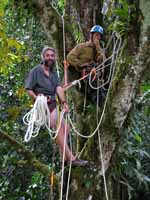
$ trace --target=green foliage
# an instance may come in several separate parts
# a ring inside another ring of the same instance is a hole
[[[127,0],[122,0],[120,1],[121,5],[119,8],[113,8],[112,12],[116,19],[110,26],[109,28],[112,30],[113,30],[120,33],[121,35],[125,34],[125,33],[127,30],[128,25],[130,16],[129,13],[129,6],[127,2]]]
[[[148,84],[144,85],[141,86],[141,91],[144,92],[148,91],[149,89],[150,91],[150,85]]]
[[[65,4],[65,0],[54,0],[50,1],[50,2],[55,9],[56,9],[59,14],[59,15],[63,15],[64,13]]]
[[[112,23],[110,24],[109,29],[117,32],[122,36],[127,36],[127,32],[128,33],[131,20],[135,20],[136,18],[135,14],[131,13],[131,10],[134,9],[134,4],[130,5],[132,4],[129,5],[128,0],[119,0],[119,1],[112,9],[112,18],[114,19]]]
[[[9,0],[0,0],[0,17],[4,16],[4,9],[8,3]]]
[[[129,197],[129,199],[135,199],[140,194],[146,194],[150,189],[150,176],[149,178],[150,170],[149,164],[150,156],[150,147],[149,149],[150,139],[149,135],[150,129],[150,123],[149,125],[150,117],[150,92],[148,91],[142,95],[142,97],[137,100],[137,103],[130,117],[131,121],[129,125],[124,134],[124,139],[119,148],[121,163],[117,166],[116,171],[115,177],[117,173],[121,178],[120,182],[125,185],[127,186]]]
[[[13,70],[14,67],[15,69],[15,65],[23,60],[24,60],[24,56],[22,54],[21,49],[25,48],[24,47],[21,42],[18,41],[12,37],[9,37],[7,33],[7,25],[6,20],[4,17],[4,7],[7,5],[8,1],[2,1],[0,5],[0,74],[3,74],[8,75],[9,72]]]
[[[22,122],[22,117],[29,109],[31,104],[26,94],[24,87],[24,82],[26,75],[30,69],[40,62],[40,55],[39,53],[44,46],[50,43],[39,22],[33,17],[32,12],[28,12],[21,3],[16,7],[11,1],[4,15],[4,8],[7,4],[6,0],[1,0],[0,7],[0,64],[1,68],[0,99],[0,125],[2,129],[11,134],[19,141],[23,141],[26,128]],[[132,122],[125,134],[124,141],[120,149],[121,164],[117,166],[117,174],[119,171],[122,177],[121,182],[128,186],[129,193],[134,197],[139,191],[143,190],[144,192],[148,191],[149,185],[149,167],[148,163],[149,157],[149,139],[148,134],[150,129],[149,122],[149,117],[150,111],[148,97],[147,95],[144,99],[139,102],[139,106],[135,108],[135,112],[132,117]],[[20,165],[20,160],[25,163],[22,157],[17,154],[12,147],[1,141],[0,144],[0,150],[1,154],[0,159],[0,199],[14,200],[19,199],[44,200],[49,198],[49,185],[48,180],[43,177],[40,173],[34,171],[29,166],[25,164]],[[32,149],[36,157],[48,165],[52,166],[53,149],[51,140],[44,129],[39,135],[38,138],[33,139],[29,144],[26,144],[27,148]],[[124,34],[128,25],[129,20],[127,15],[128,11],[127,6],[113,11],[120,21],[120,25],[114,25],[118,31]],[[93,128],[96,122],[94,117],[95,109],[95,105],[88,107],[87,118],[88,122],[93,124]],[[64,6],[64,0],[60,1],[53,1],[61,14],[63,13]],[[57,150],[55,157],[55,173],[57,173],[60,169]],[[84,182],[86,188],[88,189],[95,183],[87,177]],[[77,40],[80,41],[81,35],[77,36],[79,31],[75,25],[73,29]],[[123,8],[123,14],[120,12]]]
[[[17,6],[11,1],[7,6],[2,20],[0,17],[0,21],[3,26],[0,32],[3,32],[3,38],[0,37],[0,46],[2,40],[3,42],[0,51],[0,64],[3,58],[2,66],[1,68],[3,73],[0,74],[1,83],[0,84],[0,127],[11,135],[12,133],[16,140],[23,142],[24,135],[26,130],[25,126],[22,122],[22,118],[29,109],[31,104],[24,88],[24,81],[29,70],[40,62],[40,54],[42,47],[49,44],[47,37],[38,21],[33,17],[32,13],[25,9],[24,8],[22,3]],[[48,180],[40,174],[34,171],[27,165],[22,163],[26,163],[21,156],[20,156],[8,145],[4,142],[0,141],[0,150],[1,154],[0,159],[0,199],[14,200],[19,199],[43,200],[48,199],[50,189]],[[30,141],[30,144],[26,144],[28,148],[33,150],[38,159],[49,165],[52,161],[52,144],[48,134],[43,130],[37,140]],[[57,172],[59,164],[58,155],[59,150],[56,155],[55,167]]]

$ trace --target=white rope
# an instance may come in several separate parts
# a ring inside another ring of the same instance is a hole
[[[96,76],[98,72],[103,70],[108,67],[111,66],[110,69],[109,75],[107,80],[100,85],[101,86],[95,87],[92,85],[92,77],[93,73],[91,72],[89,75],[89,84],[92,89],[96,90],[102,88],[109,83],[111,78],[112,72],[114,61],[115,60],[117,60],[117,58],[122,47],[121,48],[122,41],[120,36],[116,34],[117,39],[113,48],[113,51],[112,55],[107,58],[108,59],[103,59],[103,62],[100,64],[95,68],[96,70]],[[79,79],[74,81],[66,88],[64,89],[67,90],[71,87],[77,84],[78,82],[80,88],[81,86],[80,81]],[[113,39],[113,36],[115,36],[115,33],[112,33],[111,40]],[[107,64],[104,63],[108,63],[106,62],[110,60],[111,62]],[[98,79],[99,79],[98,75],[97,78]],[[116,50],[117,45],[118,47]],[[116,58],[116,59],[113,58],[117,57]],[[110,40],[109,43],[111,42]]]
[[[113,65],[115,65],[115,61],[116,61],[119,54],[119,52],[121,48],[122,41],[120,36],[117,36],[117,41],[115,42],[112,54],[108,59],[104,60],[101,64],[96,67],[96,72],[99,73],[97,72],[105,68],[105,65],[104,67],[100,67],[103,66],[105,62],[111,59],[112,59],[111,63],[109,64],[108,65],[108,66],[111,65],[110,68],[110,70],[108,78],[104,83],[97,87],[94,87],[92,84],[92,73],[90,73],[89,82],[89,84],[92,89],[96,89],[96,90],[101,88],[105,86],[105,85],[109,83],[112,75]],[[118,47],[116,51],[116,49],[117,45]],[[115,58],[116,55],[116,60]]]
[[[106,180],[105,173],[105,168],[103,156],[102,149],[100,134],[100,132],[98,129],[98,139],[99,143],[100,155],[102,170],[102,173],[104,182],[105,194],[106,200],[108,200],[108,192]],[[113,79],[111,78],[110,84],[108,90],[106,97],[107,100],[110,92],[110,90],[112,83]],[[97,90],[97,124],[98,122],[98,96],[99,90]],[[115,64],[112,72],[112,77],[114,76],[115,68],[116,66]],[[116,64],[116,60],[115,63]]]
[[[98,132],[98,139],[100,152],[100,156],[101,164],[102,172],[104,183],[105,194],[106,200],[108,200],[108,192],[106,180],[105,173],[104,159],[103,158],[102,147],[101,142],[100,131],[99,128],[97,134]],[[100,90],[97,90],[97,123],[98,125],[98,121],[99,115],[98,117],[99,111],[99,94]],[[96,81],[99,82],[99,80]]]
[[[60,74],[58,64],[57,60],[56,62],[56,69],[58,77],[59,78],[60,78]]]
[[[39,132],[41,127],[44,126],[48,129],[48,133],[49,133],[52,139],[55,139],[57,136],[59,132],[62,120],[64,115],[64,111],[61,112],[59,125],[56,131],[53,131],[51,128],[50,117],[50,113],[49,108],[47,104],[47,97],[43,96],[45,95],[40,95],[39,97],[38,95],[32,109],[23,117],[23,120],[24,124],[28,126],[27,129],[24,139],[25,142],[29,142],[32,137],[36,137],[37,136]]]
[[[87,83],[88,84],[86,79],[85,88],[84,100],[83,111],[84,112],[85,112],[87,100],[87,89],[88,87]]]
[[[105,104],[104,105],[102,114],[98,124],[96,128],[91,134],[87,135],[87,136],[80,133],[78,131],[74,125],[69,114],[68,115],[69,120],[71,125],[73,129],[76,133],[77,134],[80,136],[84,138],[89,138],[93,137],[99,128],[101,124],[105,111],[106,108],[107,98],[105,100]]]
[[[63,160],[62,169],[61,184],[61,193],[60,200],[62,200],[63,196],[63,191],[64,175],[64,162],[65,156],[66,140],[67,142],[66,133],[68,118],[68,117],[67,115],[65,126],[65,134],[64,141],[63,156]],[[65,50],[66,52],[65,45],[65,30],[64,15],[65,14],[64,12],[62,17],[63,31],[63,44],[64,58],[65,61],[66,55]],[[68,200],[69,189],[69,185],[71,173],[72,159],[70,159],[69,172],[67,184],[67,187],[66,200]],[[74,85],[79,84],[79,88],[81,86],[80,81],[76,80],[78,81],[75,81],[71,84]],[[71,157],[72,155],[72,144],[71,146]],[[71,137],[70,135],[70,139],[71,141]],[[70,143],[71,145],[71,142]]]
[[[73,123],[69,114],[68,115],[69,120],[71,125],[73,129],[76,133],[77,134],[81,137],[85,138],[89,138],[93,137],[98,130],[100,126],[103,119],[103,118],[105,111],[108,98],[109,90],[111,86],[111,84],[113,77],[115,66],[114,64],[114,67],[110,67],[112,68],[112,74],[110,82],[108,91],[106,97],[104,104],[103,110],[99,121],[96,128],[91,134],[87,135],[87,136],[80,133],[76,128]],[[121,47],[121,43],[120,42],[119,45],[118,49],[122,48]],[[114,62],[114,56],[112,56],[113,64]],[[116,47],[117,43],[116,42],[114,46]],[[96,89],[100,89],[98,88],[100,87],[96,88]],[[114,47],[113,51],[115,49]],[[119,49],[118,52],[119,54]],[[121,42],[121,38],[120,41]]]
[[[65,12],[64,10],[62,17],[63,33],[63,48],[64,60],[66,59],[66,52],[65,39],[65,27],[64,18]]]

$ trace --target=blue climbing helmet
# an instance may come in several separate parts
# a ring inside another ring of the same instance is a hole
[[[90,33],[98,32],[99,33],[103,35],[104,31],[103,32],[103,27],[99,25],[96,25],[92,27],[90,31]]]

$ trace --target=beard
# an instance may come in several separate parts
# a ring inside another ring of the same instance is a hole
[[[49,60],[51,59],[47,60],[45,58],[44,63],[44,65],[52,70],[54,68],[55,62],[54,60]]]

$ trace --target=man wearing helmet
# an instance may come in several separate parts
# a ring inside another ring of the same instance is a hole
[[[80,71],[87,67],[91,66],[91,69],[94,63],[100,63],[105,57],[105,56],[100,46],[100,41],[103,35],[103,29],[101,26],[97,25],[94,25],[90,31],[90,38],[87,42],[79,44],[70,51],[67,57],[67,60],[71,66],[75,68],[78,71]]]
[[[26,88],[28,93],[35,101],[38,95],[42,95],[47,96],[47,101],[49,108],[50,112],[51,124],[51,128],[55,128],[56,126],[57,119],[56,100],[56,95],[58,96],[62,104],[64,111],[67,113],[69,110],[67,103],[66,103],[64,91],[60,85],[57,74],[55,71],[56,52],[53,48],[49,47],[45,47],[42,51],[41,56],[42,61],[41,64],[35,67],[30,71],[28,76],[26,80],[25,87]],[[72,160],[73,164],[79,166],[83,166],[88,162],[86,161],[77,159],[72,153],[69,148],[67,141],[68,136],[69,132],[69,126],[66,124],[65,126],[65,121],[63,120],[60,127],[56,140],[60,148],[60,152],[62,156],[63,154],[63,150],[65,145],[65,158],[66,162]],[[66,140],[65,142],[65,129],[67,133]]]

